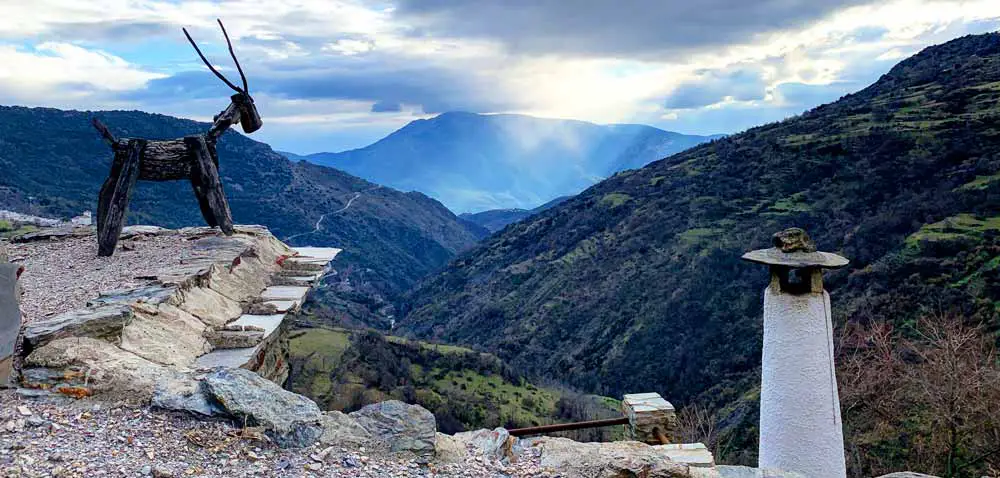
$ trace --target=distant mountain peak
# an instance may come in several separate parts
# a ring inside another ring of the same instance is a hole
[[[369,146],[339,153],[318,153],[304,157],[309,161],[338,168],[372,181],[403,190],[418,190],[441,202],[454,211],[481,211],[499,209],[529,209],[548,198],[577,193],[620,170],[639,167],[711,139],[704,136],[685,135],[638,124],[599,125],[583,121],[543,118],[514,114],[480,114],[453,110],[431,118],[415,120]]]

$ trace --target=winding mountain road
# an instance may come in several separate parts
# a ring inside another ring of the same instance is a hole
[[[331,213],[326,213],[322,214],[315,224],[314,230],[289,236],[284,239],[286,242],[292,239],[306,235],[318,232],[321,228],[322,223],[327,216],[331,214],[338,214],[345,211],[350,208],[354,201],[361,197],[363,193],[372,191],[381,188],[381,184],[370,188],[356,192],[354,194],[342,208]]]

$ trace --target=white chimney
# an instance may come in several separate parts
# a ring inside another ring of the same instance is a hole
[[[847,266],[848,260],[835,254],[818,252],[806,233],[797,227],[774,234],[774,248],[746,252],[742,259],[770,266],[771,282],[764,294],[763,349],[759,442],[759,467],[802,473],[806,476],[818,478],[845,478],[846,472],[841,415],[835,372],[830,299],[823,287],[821,269]]]

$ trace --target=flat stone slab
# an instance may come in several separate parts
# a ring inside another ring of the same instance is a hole
[[[297,247],[299,248],[293,248],[299,255],[295,258],[307,258],[322,259],[328,262],[333,260],[343,249],[337,248],[313,247]]]
[[[266,304],[274,305],[276,308],[276,312],[285,313],[294,310],[299,304],[299,302],[294,300],[272,300],[270,301],[265,301],[265,305]]]
[[[693,443],[691,444],[679,444],[657,445],[654,448],[670,458],[673,462],[685,464],[692,466],[705,467],[711,467],[715,465],[714,458],[712,454],[703,443]]]
[[[657,393],[642,393],[638,394],[625,394],[623,397],[623,403],[635,412],[651,412],[665,410],[674,411],[674,407]]]
[[[258,327],[264,330],[264,338],[269,337],[278,328],[285,317],[285,314],[261,315],[253,315],[245,314],[235,321],[227,325],[230,326],[245,326]]]
[[[32,346],[37,346],[57,339],[71,337],[85,337],[107,339],[115,343],[134,316],[130,306],[123,304],[110,304],[92,308],[72,310],[49,319],[32,322],[26,325],[23,332],[24,340]]]
[[[17,283],[17,273],[19,266],[15,264],[0,263],[0,388],[7,386],[13,369],[13,355],[21,323],[21,315],[19,305],[19,295]]]
[[[265,301],[278,300],[293,300],[301,303],[310,289],[310,287],[304,286],[272,286],[265,289],[261,295],[261,299]]]

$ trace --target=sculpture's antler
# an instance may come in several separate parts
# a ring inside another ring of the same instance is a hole
[[[233,47],[231,43],[225,28],[223,24],[220,19],[216,19],[224,35],[225,39],[227,43],[228,49],[240,75],[242,80],[243,88],[243,93],[249,94],[247,80],[239,62],[234,52]]]
[[[239,93],[247,93],[232,83],[218,71],[214,68],[201,51],[188,32],[186,28],[182,28],[185,35],[198,54],[199,56],[210,70],[214,74],[232,89]],[[237,62],[237,66],[242,77],[243,74]],[[245,86],[246,84],[245,76],[243,80]],[[230,52],[232,52],[232,48],[230,44]],[[228,35],[227,37],[227,44],[228,42]],[[221,20],[220,22],[219,21],[221,27]],[[225,34],[224,28],[223,30]]]

